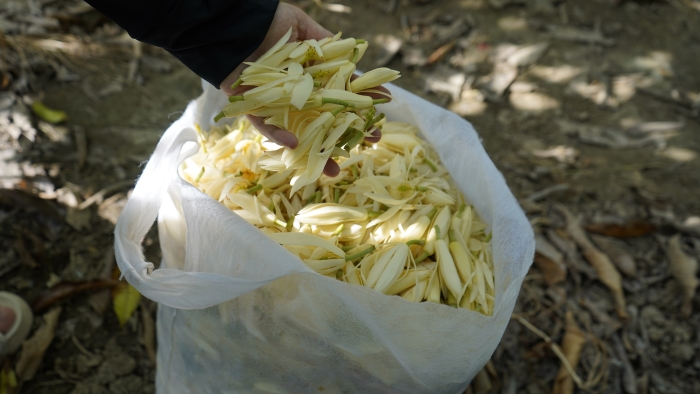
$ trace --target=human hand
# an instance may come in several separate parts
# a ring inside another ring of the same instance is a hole
[[[255,61],[277,42],[291,27],[292,31],[290,42],[311,39],[320,40],[327,37],[332,36],[331,32],[321,26],[299,8],[285,3],[280,3],[277,9],[269,30],[263,42],[255,52],[245,59],[245,63]],[[250,122],[260,133],[273,142],[294,150],[298,144],[298,139],[294,134],[288,131],[265,123],[263,118],[247,115]],[[230,87],[239,77],[246,65],[242,63],[232,71],[220,85],[221,90],[229,96],[240,94],[251,87],[238,86],[234,90]],[[323,171],[326,176],[334,177],[339,174],[340,168],[334,160],[329,158]],[[381,131],[375,128],[371,137],[366,137],[365,141],[372,143],[378,142],[381,137]],[[389,94],[388,90],[382,87],[376,88]],[[351,79],[358,78],[354,74]]]

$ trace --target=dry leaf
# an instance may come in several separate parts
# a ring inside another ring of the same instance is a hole
[[[553,285],[566,279],[567,270],[566,266],[563,262],[563,257],[562,253],[541,235],[539,234],[535,237],[536,243],[536,254],[534,260],[548,285]]]
[[[599,280],[606,285],[613,295],[617,313],[623,319],[627,319],[626,304],[622,287],[621,276],[609,257],[596,248],[590,240],[581,226],[580,219],[576,218],[562,205],[558,204],[557,208],[566,218],[567,224],[566,231],[580,248],[584,257],[595,269]]]
[[[653,233],[656,229],[654,225],[645,221],[635,220],[623,224],[611,223],[595,223],[587,225],[585,229],[589,232],[616,238],[628,238],[644,236]]]
[[[23,381],[27,381],[32,379],[37,371],[40,365],[46,350],[49,346],[53,339],[58,321],[61,311],[61,307],[55,307],[43,315],[43,322],[41,326],[34,334],[31,338],[23,342],[21,354],[16,366],[17,376]]]
[[[619,270],[628,277],[637,277],[636,267],[636,263],[633,257],[626,252],[618,243],[619,242],[611,238],[598,235],[592,235],[591,237],[597,246],[598,246],[608,255]]]
[[[688,318],[692,312],[692,305],[693,297],[697,287],[700,285],[700,280],[695,276],[698,268],[698,264],[697,260],[686,254],[681,247],[681,239],[679,234],[669,238],[667,252],[669,260],[671,273],[681,285],[683,289],[683,295],[684,299],[681,309],[681,316]]]
[[[486,370],[483,369],[477,373],[472,384],[474,394],[485,394],[491,391],[492,387],[491,381]]]
[[[0,371],[0,394],[13,394],[17,393],[18,388],[18,384],[17,377],[11,367],[8,359],[4,364],[3,368]]]
[[[545,281],[547,285],[551,286],[563,281],[566,279],[566,271],[561,269],[559,265],[552,260],[538,253],[536,253],[534,257],[534,261],[538,268],[542,274]]]
[[[579,298],[579,304],[584,307],[590,312],[594,319],[603,324],[606,328],[612,332],[616,331],[622,327],[622,324],[602,310],[599,309],[598,306],[586,298]]]
[[[127,282],[121,283],[112,290],[113,308],[121,326],[123,326],[129,319],[139,305],[141,298],[141,294],[132,286]]]
[[[566,329],[561,347],[566,359],[574,371],[579,361],[583,346],[586,341],[585,334],[581,331],[576,323],[571,311],[567,311],[566,316]],[[567,368],[562,365],[556,378],[552,392],[554,394],[572,394],[574,391],[575,384]]]

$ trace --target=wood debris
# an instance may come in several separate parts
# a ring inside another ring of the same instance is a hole
[[[681,246],[681,236],[677,234],[668,239],[667,252],[671,272],[682,288],[683,297],[683,301],[681,309],[681,315],[686,318],[690,316],[692,312],[692,304],[694,295],[697,288],[700,284],[700,280],[697,278],[698,264],[697,260],[684,252]]]

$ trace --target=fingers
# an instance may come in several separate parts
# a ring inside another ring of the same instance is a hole
[[[339,175],[340,171],[339,165],[333,160],[334,159],[329,158],[323,170],[323,174],[329,177],[335,177]]]
[[[279,145],[294,149],[298,146],[298,139],[294,134],[288,131],[272,125],[265,124],[263,118],[249,115],[245,115],[251,123],[261,134]]]
[[[358,94],[370,97],[373,99],[380,99],[385,98],[391,101],[390,91],[386,88],[382,86],[377,86],[370,89],[377,90],[385,94],[373,93],[364,93],[362,92],[358,93]],[[355,74],[353,74],[350,78],[351,82],[352,81],[358,78],[359,76]]]
[[[319,40],[334,35],[315,21],[303,11],[297,7],[284,3],[280,3],[279,7],[288,7],[296,15],[298,31],[299,32],[298,39],[302,40],[311,39]]]
[[[0,305],[0,334],[7,334],[14,325],[16,317],[13,309],[4,305]]]
[[[376,128],[372,131],[371,135],[373,136],[369,137],[365,137],[364,140],[365,141],[371,143],[377,143],[380,141],[381,137],[381,130],[377,128]]]

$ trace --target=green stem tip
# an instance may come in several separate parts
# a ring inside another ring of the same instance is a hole
[[[353,261],[358,259],[376,250],[376,246],[372,245],[370,247],[362,251],[352,255],[346,255],[345,257],[345,261]]]
[[[324,97],[326,98],[322,98],[322,104],[334,104],[341,105],[347,107],[355,108],[355,104],[350,102],[338,99],[330,98]]]
[[[225,114],[222,112],[221,112],[214,117],[214,122],[217,123],[217,122],[225,117]]]
[[[416,240],[410,240],[406,242],[407,247],[408,246],[415,245],[425,245],[425,240],[420,239],[422,240],[414,239]]]
[[[417,264],[423,261],[424,260],[428,257],[429,257],[429,253],[425,251],[424,252],[420,254],[416,259],[415,257],[415,263]]]
[[[437,208],[435,207],[426,215],[431,221],[437,212]]]
[[[244,96],[240,95],[235,95],[237,96],[229,96],[228,99],[229,102],[233,102],[244,101]]]
[[[353,51],[353,57],[351,61],[353,63],[357,63],[359,56],[359,50],[358,48],[354,48]]]
[[[455,233],[453,229],[450,229],[448,233],[450,243],[455,242],[456,240],[456,238]]]
[[[433,161],[426,157],[425,159],[424,157],[424,162],[430,167],[433,172],[437,172],[438,170],[437,166]]]
[[[231,89],[235,89],[236,88],[243,82],[241,78],[239,78],[231,85]]]
[[[252,194],[260,190],[262,190],[263,187],[262,184],[258,184],[250,188],[246,189],[246,192],[250,194]]]
[[[385,98],[381,98],[383,99],[374,99],[373,101],[373,105],[387,103],[389,102],[389,99]]]
[[[340,195],[340,189],[335,189],[334,192],[334,203],[339,203]]]

